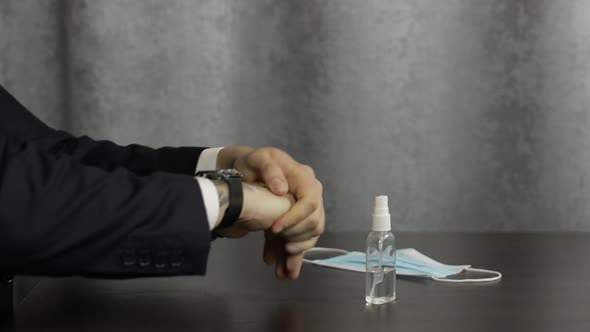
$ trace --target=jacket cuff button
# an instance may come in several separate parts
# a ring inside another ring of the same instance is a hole
[[[150,252],[146,250],[142,250],[139,255],[139,258],[138,263],[139,267],[146,267],[151,265],[151,257]]]

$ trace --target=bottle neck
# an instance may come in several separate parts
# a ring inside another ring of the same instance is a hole
[[[377,215],[373,214],[372,219],[372,228],[371,226],[372,231],[390,231],[391,229],[391,219],[389,214],[385,214]]]

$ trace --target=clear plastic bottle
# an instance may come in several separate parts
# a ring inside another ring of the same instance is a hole
[[[372,230],[367,238],[366,247],[366,302],[372,304],[381,304],[395,301],[396,297],[395,239],[391,229],[391,218],[389,212],[387,196],[378,196],[375,200],[375,205],[373,215]]]

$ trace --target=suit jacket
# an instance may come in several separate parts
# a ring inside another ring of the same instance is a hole
[[[65,132],[52,129],[38,119],[0,86],[0,274],[81,275],[103,277],[128,277],[158,275],[205,274],[211,236],[200,188],[193,176],[198,157],[204,148],[188,147],[154,149],[138,145],[120,146],[108,141],[97,141],[85,136],[76,138]]]

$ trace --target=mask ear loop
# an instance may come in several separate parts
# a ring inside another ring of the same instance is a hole
[[[432,277],[433,280],[441,282],[454,283],[476,283],[496,281],[502,279],[502,273],[497,271],[481,269],[473,268],[469,267],[464,270],[468,271],[492,274],[495,276],[486,278],[468,279],[451,279]]]

